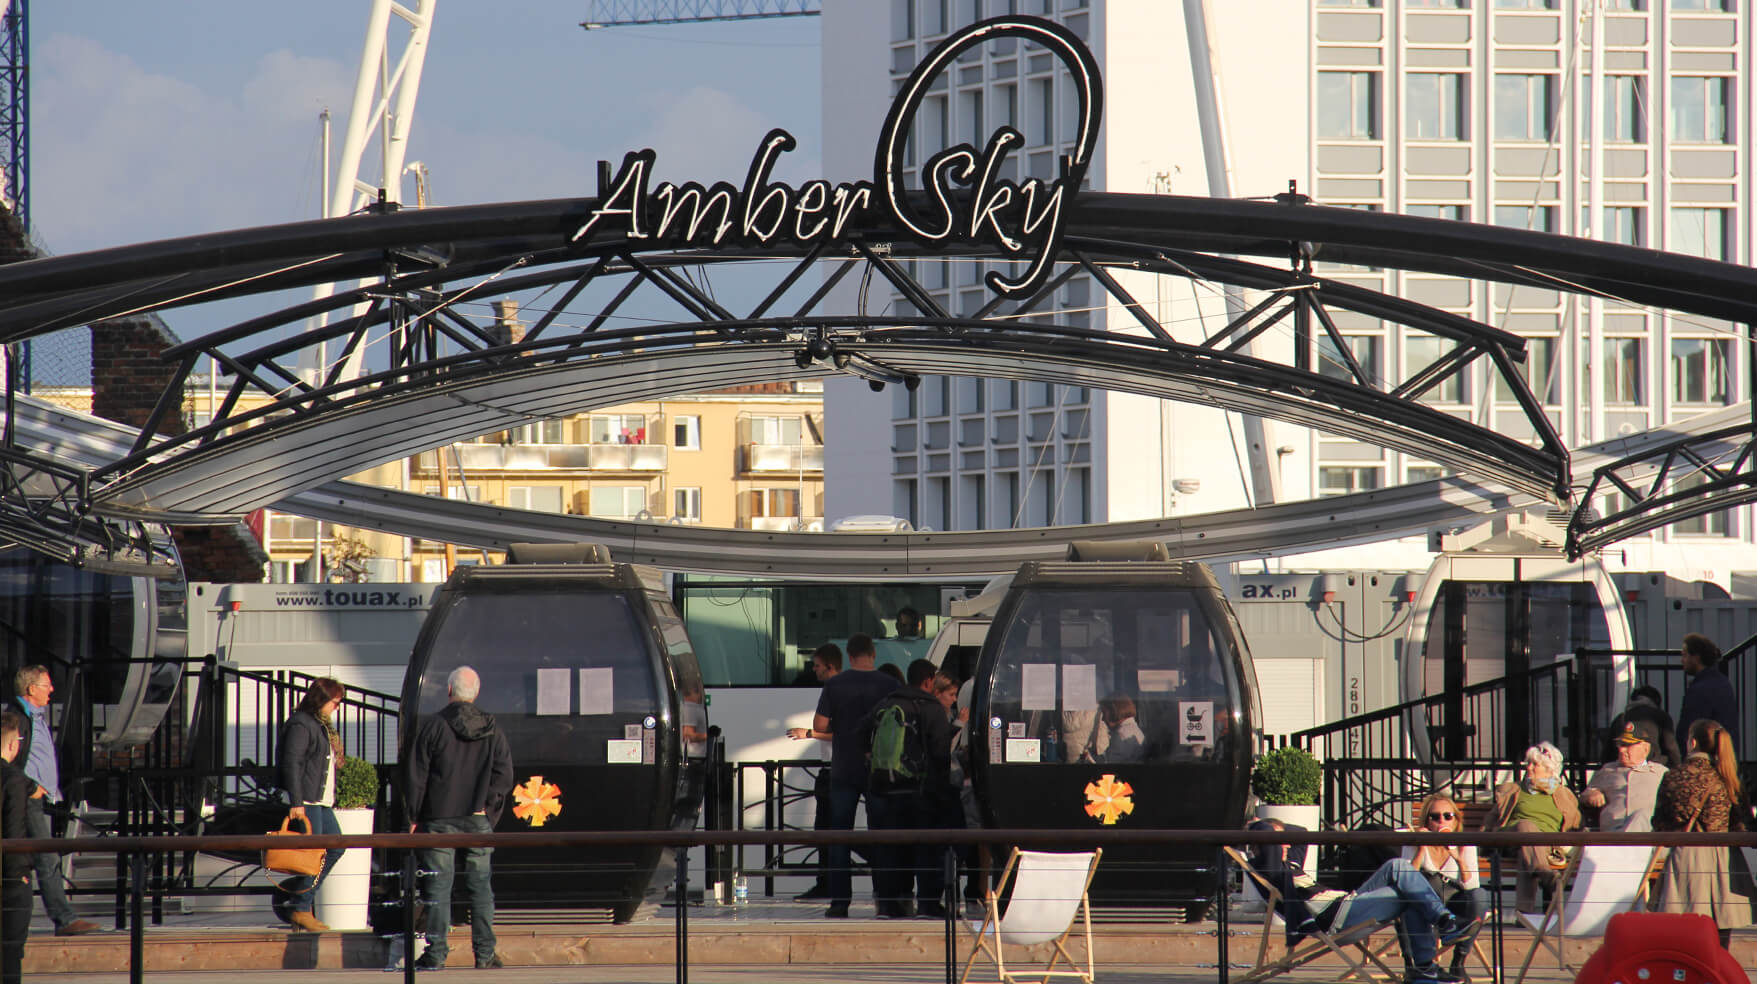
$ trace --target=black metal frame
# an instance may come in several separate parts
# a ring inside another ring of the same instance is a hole
[[[1009,307],[998,296],[961,319],[944,310],[909,269],[917,261],[997,259],[979,246],[914,244],[881,217],[858,218],[843,244],[679,251],[665,242],[614,238],[579,247],[567,236],[596,203],[592,198],[412,211],[383,207],[362,215],[185,238],[15,264],[0,270],[0,344],[121,315],[358,278],[367,285],[258,317],[168,351],[179,368],[141,433],[149,436],[179,406],[184,385],[205,356],[234,376],[213,422],[178,438],[142,437],[131,456],[91,474],[90,507],[103,514],[185,521],[228,518],[236,513],[198,508],[154,513],[142,488],[205,455],[255,448],[336,412],[358,412],[369,403],[611,355],[655,359],[728,346],[783,348],[791,360],[763,352],[762,379],[802,378],[837,371],[908,386],[923,373],[997,375],[980,351],[1030,355],[1057,366],[1118,364],[1177,383],[1161,391],[1143,384],[1137,391],[1273,417],[1405,450],[1561,503],[1571,501],[1567,451],[1519,371],[1525,344],[1518,336],[1413,302],[1311,274],[1311,259],[1373,265],[1594,294],[1711,317],[1757,322],[1757,271],[1731,264],[1522,230],[1310,205],[1302,195],[1284,195],[1272,202],[1086,193],[1070,214],[1061,269],[1036,295]],[[1194,344],[1178,343],[1118,277],[1137,272],[1268,291],[1267,298]],[[1434,363],[1393,387],[1356,363],[1330,313],[1335,308],[1396,322],[1447,341]],[[1431,409],[1422,396],[1481,362],[1517,402],[1536,446]],[[1096,333],[1033,315],[1068,277],[1087,273],[1135,322]],[[785,261],[785,272],[765,298],[741,319],[684,272],[763,260]],[[558,287],[562,291],[520,344],[505,345],[459,307],[515,292]],[[683,317],[655,328],[605,330],[606,323],[642,290],[662,296]],[[431,444],[507,427],[541,413],[528,406],[459,414],[457,428],[428,435]],[[555,327],[583,290],[615,279],[621,286],[581,330],[558,338]],[[344,379],[341,365],[376,333],[389,332],[387,369]],[[1291,317],[1295,342],[1290,360],[1252,358],[1249,342]],[[1749,487],[1713,484],[1692,491],[1697,512],[1750,500]],[[305,380],[293,359],[319,342],[341,353],[320,379]],[[859,266],[866,272],[854,313],[830,310],[830,292]],[[283,338],[286,325],[360,304],[365,311],[318,330]],[[905,310],[874,315],[865,300],[874,278],[902,297]],[[331,467],[336,476],[409,451],[384,444]],[[689,376],[680,385],[724,384],[751,366]],[[1215,253],[1293,258],[1292,269],[1280,269]],[[1322,339],[1341,363],[1333,372],[1315,364]],[[1639,530],[1632,524],[1599,530],[1594,545]],[[800,281],[813,267],[827,267],[822,285],[807,292]],[[270,402],[239,413],[240,398],[254,389]],[[769,313],[804,294],[790,315]],[[550,414],[590,408],[577,405],[541,407]],[[1056,378],[1048,367],[1018,378]]]
[[[1757,501],[1757,420],[1671,441],[1615,460],[1595,470],[1568,522],[1566,547],[1570,560],[1625,538],[1683,520]],[[1602,516],[1589,507],[1598,497],[1615,492],[1628,504]],[[1682,486],[1686,480],[1695,480],[1696,485]]]

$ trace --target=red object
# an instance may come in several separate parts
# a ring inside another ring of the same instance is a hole
[[[266,510],[258,509],[249,513],[245,520],[245,525],[260,543],[265,543],[265,532]]]
[[[1698,914],[1629,912],[1612,916],[1607,927],[1604,945],[1585,962],[1575,980],[1576,984],[1749,984],[1749,978],[1735,958],[1720,946],[1715,922],[1707,916]]]
[[[1335,601],[1335,591],[1323,591],[1322,598],[1323,602],[1327,604]]]
[[[240,601],[234,600],[229,602],[229,610],[233,613],[239,612],[242,608],[242,602]]]

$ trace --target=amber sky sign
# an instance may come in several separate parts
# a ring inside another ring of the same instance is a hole
[[[786,130],[772,129],[759,144],[741,188],[724,181],[705,187],[697,182],[649,184],[657,153],[650,149],[629,152],[613,177],[608,162],[600,162],[598,202],[570,237],[575,242],[589,241],[595,233],[618,232],[632,239],[668,242],[683,246],[760,246],[781,242],[809,245],[844,241],[855,221],[875,214],[895,222],[905,234],[923,243],[961,242],[995,248],[1003,258],[1027,263],[1016,279],[991,271],[985,280],[991,289],[1005,296],[1029,295],[1044,282],[1061,245],[1065,216],[1091,162],[1102,113],[1102,84],[1093,54],[1064,26],[1037,17],[1001,17],[978,22],[946,38],[908,77],[890,108],[875,153],[872,180],[832,184],[819,178],[795,187],[769,180],[778,157],[798,145]],[[1050,51],[1068,68],[1079,106],[1074,152],[1062,158],[1058,178],[1015,181],[1001,177],[1007,161],[1024,143],[1023,135],[1011,125],[994,129],[983,148],[964,142],[938,151],[921,164],[918,188],[908,186],[905,153],[916,116],[934,81],[966,50],[1006,37],[1034,43]]]

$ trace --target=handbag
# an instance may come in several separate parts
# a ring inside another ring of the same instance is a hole
[[[286,874],[315,877],[323,870],[325,852],[324,848],[308,848],[288,846],[266,849],[263,854],[263,867],[270,871]],[[309,818],[300,818],[305,828],[302,834],[289,828],[293,819],[290,815],[284,818],[279,831],[268,831],[267,836],[295,838],[312,834]]]

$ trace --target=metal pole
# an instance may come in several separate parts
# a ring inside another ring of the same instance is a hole
[[[687,914],[688,856],[687,847],[676,847],[675,917],[676,947],[676,984],[688,984],[687,930],[688,918]]]
[[[1491,889],[1492,904],[1490,908],[1492,969],[1491,984],[1502,984],[1504,979],[1503,970],[1505,955],[1503,926],[1500,918],[1503,902],[1501,853],[1499,849],[1491,849],[1490,866],[1492,884]]]
[[[957,963],[956,948],[956,921],[961,914],[958,904],[961,894],[958,890],[958,871],[956,850],[949,846],[945,850],[943,862],[944,881],[941,897],[942,906],[945,912],[944,924],[945,946],[945,984],[955,984]]]
[[[130,965],[129,972],[131,984],[139,984],[143,980],[144,966],[143,913],[143,892],[146,866],[144,852],[136,851],[130,854]]]
[[[415,928],[418,893],[416,888],[417,876],[417,852],[414,848],[405,851],[402,875],[403,889],[403,930],[402,934],[404,955],[403,972],[405,984],[413,984],[415,975]]]
[[[1216,858],[1216,884],[1215,909],[1217,948],[1217,984],[1229,984],[1229,940],[1228,907],[1229,899],[1227,871],[1228,859],[1223,849],[1217,849]]]

